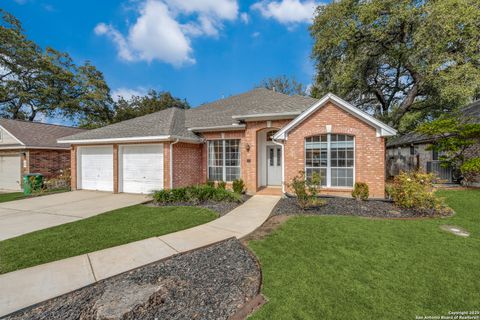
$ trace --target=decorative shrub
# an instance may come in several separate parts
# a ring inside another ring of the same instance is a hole
[[[434,195],[433,188],[433,179],[436,177],[432,174],[417,172],[402,172],[394,178],[391,190],[391,196],[395,204],[401,207],[407,208],[430,209],[439,209],[444,207],[443,202]]]
[[[467,184],[476,180],[476,179],[480,174],[480,158],[478,157],[476,158],[472,158],[466,161],[461,165],[460,169],[464,178],[464,179]]]
[[[325,200],[319,199],[318,196],[319,191],[318,190],[321,181],[320,177],[317,173],[313,173],[312,178],[306,180],[304,171],[299,171],[299,174],[293,178],[291,183],[289,185],[293,190],[298,204],[302,209],[306,209],[310,207],[320,206],[326,204]]]
[[[214,181],[207,181],[206,185],[213,188],[214,186],[215,188],[215,184]]]
[[[217,188],[220,189],[221,189],[225,190],[226,188],[226,182],[224,181],[219,181],[217,184]]]
[[[164,203],[186,202],[199,203],[211,200],[212,201],[241,202],[242,200],[240,195],[231,191],[219,188],[215,188],[208,185],[199,185],[195,186],[191,186],[183,188],[177,188],[169,190],[163,190],[157,191],[153,194],[154,202],[166,204]]]
[[[387,199],[392,199],[393,187],[392,183],[386,183],[385,186],[385,194]]]
[[[352,197],[356,199],[357,200],[362,200],[364,201],[368,200],[369,196],[369,188],[367,184],[363,182],[356,182],[354,186],[354,190],[352,192]]]
[[[232,186],[234,192],[239,194],[243,194],[245,189],[245,185],[243,180],[241,179],[237,179],[233,181]]]

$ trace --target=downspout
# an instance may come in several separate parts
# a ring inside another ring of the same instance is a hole
[[[177,144],[179,141],[178,137],[174,142],[170,144],[170,173],[170,189],[173,189],[173,145]]]
[[[284,144],[276,141],[275,141],[272,136],[272,140],[271,141],[275,144],[281,146],[282,152],[282,173],[281,177],[282,183],[282,194],[284,194],[286,193],[284,180],[285,178],[285,161],[284,148]]]

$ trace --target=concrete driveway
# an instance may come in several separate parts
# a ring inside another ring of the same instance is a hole
[[[89,191],[82,190],[37,197],[9,202],[0,203],[0,241],[38,230],[79,220],[112,210],[142,203],[149,200],[148,196],[135,194],[114,194],[105,192]]]

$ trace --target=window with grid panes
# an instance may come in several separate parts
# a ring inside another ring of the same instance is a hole
[[[349,135],[335,134],[325,134],[306,138],[305,143],[305,170],[307,179],[312,177],[313,172],[317,172],[321,178],[321,185],[329,187],[352,187],[354,182],[354,137]]]
[[[240,178],[240,140],[236,139],[230,139],[228,140],[216,140],[208,141],[208,179],[212,181],[232,181]]]

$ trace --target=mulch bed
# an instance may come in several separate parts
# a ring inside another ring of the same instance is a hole
[[[206,208],[218,213],[220,217],[226,214],[237,207],[241,205],[252,196],[244,194],[242,197],[242,202],[231,202],[223,201],[219,202],[213,201],[207,201],[199,203],[191,202],[185,202],[161,203],[153,202],[148,205],[155,206],[190,206]]]
[[[237,240],[233,238],[211,246],[175,256],[96,283],[92,285],[50,300],[7,317],[7,319],[60,319],[64,320],[71,319],[227,319],[235,314],[246,304],[258,297],[261,283],[261,273],[258,263],[250,252]]]
[[[443,212],[438,212],[432,209],[406,209],[397,207],[391,201],[385,200],[378,200],[358,201],[352,198],[329,197],[325,197],[326,204],[323,206],[302,210],[297,204],[295,198],[282,198],[274,208],[272,215],[297,215],[301,214],[318,215],[345,215],[384,218],[406,218],[429,217],[449,216],[453,213],[447,210]]]

